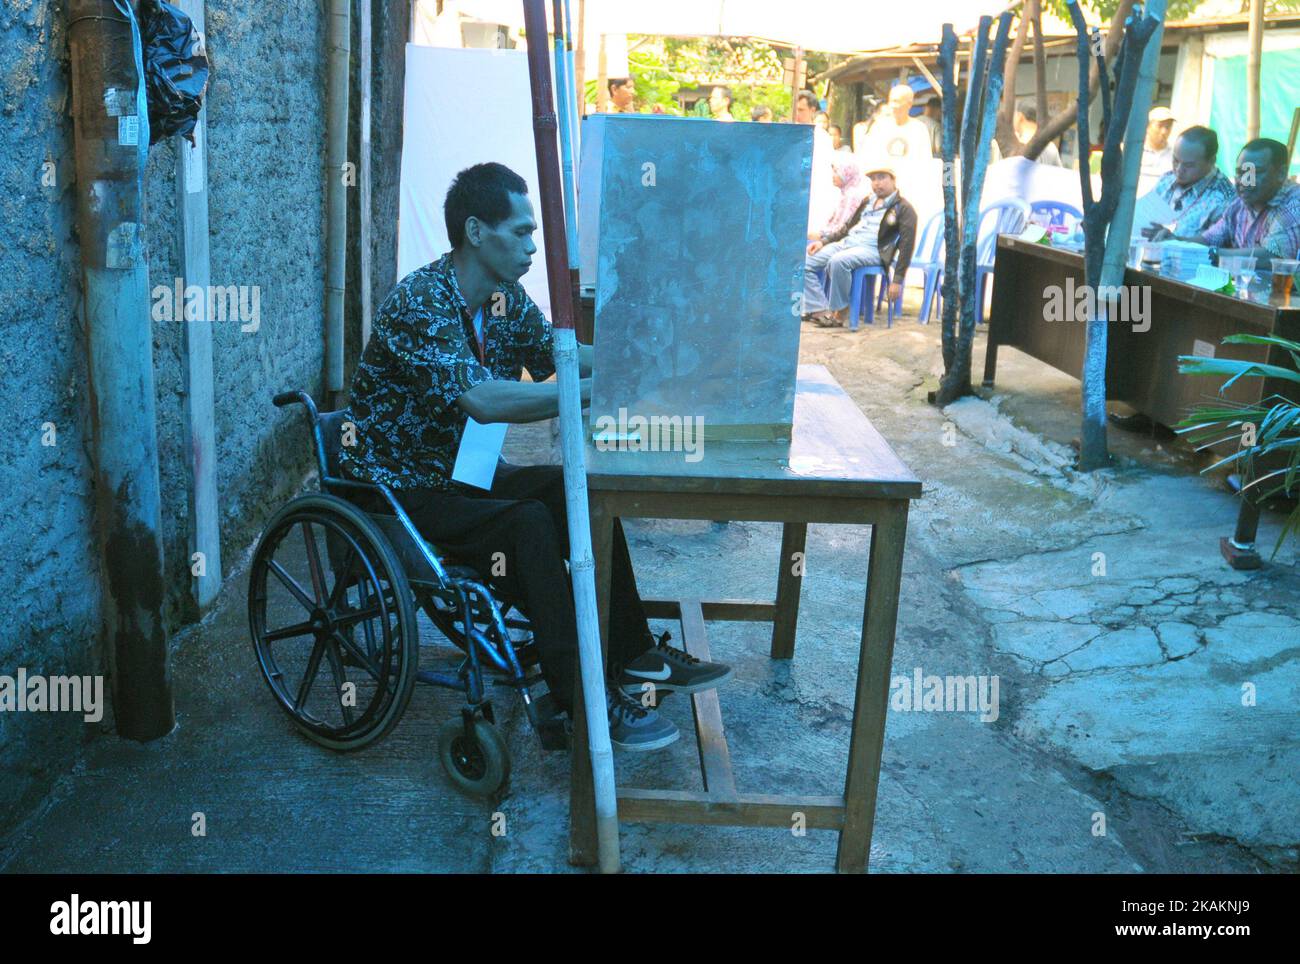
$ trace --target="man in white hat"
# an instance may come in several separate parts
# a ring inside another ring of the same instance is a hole
[[[1154,107],[1149,114],[1137,194],[1140,196],[1153,189],[1158,181],[1172,169],[1173,153],[1170,138],[1175,119],[1171,111],[1165,107]]]
[[[802,317],[824,327],[834,327],[843,323],[848,313],[853,270],[870,265],[890,265],[897,258],[890,280],[888,296],[891,301],[898,299],[914,249],[917,224],[916,210],[898,193],[895,168],[890,160],[869,161],[864,168],[872,183],[872,193],[865,198],[853,216],[838,230],[810,243],[807,249]],[[830,289],[828,294],[818,273],[826,271]]]

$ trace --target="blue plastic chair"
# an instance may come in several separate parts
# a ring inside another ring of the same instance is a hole
[[[888,300],[887,296],[889,272],[883,265],[868,265],[853,270],[849,304],[849,329],[856,329],[865,313],[866,324],[874,324],[874,314],[877,306],[876,279],[881,279],[880,299],[888,301],[887,320],[887,327],[891,327],[896,313],[902,315],[902,292],[897,300]]]
[[[919,317],[921,323],[928,324],[938,303],[936,295],[944,269],[943,259],[945,246],[943,212],[941,211],[931,217],[924,228],[915,248],[916,256],[909,266],[909,270],[920,270],[924,276],[922,302]]]
[[[1024,230],[1031,214],[1031,206],[1021,198],[1009,198],[990,205],[981,212],[977,236],[976,301],[976,317],[979,324],[984,322],[984,307],[986,290],[989,278],[993,275],[997,239],[1000,234],[1020,235]]]
[[[1049,215],[1048,225],[1070,227],[1066,219],[1073,218],[1075,223],[1083,221],[1083,213],[1072,205],[1062,202],[1047,200],[1038,200],[1030,203],[1031,221],[1034,215],[1045,213]]]

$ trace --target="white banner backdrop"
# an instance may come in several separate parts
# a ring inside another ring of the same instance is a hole
[[[442,207],[454,174],[476,163],[495,161],[506,165],[525,179],[539,227],[533,238],[539,248],[529,272],[521,280],[528,293],[549,319],[550,307],[546,275],[532,119],[531,95],[525,51],[519,50],[439,48],[407,44],[406,53],[405,103],[399,213],[398,278],[402,277],[450,250]]]

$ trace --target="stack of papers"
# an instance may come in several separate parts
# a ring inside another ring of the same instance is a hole
[[[1209,257],[1209,249],[1202,245],[1174,240],[1161,243],[1163,271],[1166,275],[1178,280],[1189,281],[1197,276],[1199,270],[1204,267],[1211,267]]]

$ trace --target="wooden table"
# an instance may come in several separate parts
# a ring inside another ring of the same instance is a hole
[[[1275,334],[1292,340],[1300,338],[1300,293],[1294,293],[1291,306],[1249,301],[1186,284],[1155,273],[1128,268],[1123,284],[1151,288],[1149,331],[1135,330],[1132,323],[1112,322],[1108,328],[1106,399],[1123,402],[1163,425],[1173,427],[1197,404],[1218,397],[1219,380],[1178,373],[1178,355],[1203,354],[1288,365],[1284,350],[1278,346],[1222,345],[1222,338],[1234,333]],[[1081,377],[1086,325],[1080,321],[1045,321],[1045,288],[1073,284],[1076,290],[1084,284],[1083,255],[1003,236],[998,239],[983,386],[993,388],[999,346],[1013,347],[1076,378]],[[1294,398],[1294,385],[1278,379],[1240,378],[1221,398],[1252,404],[1275,393]]]
[[[733,772],[716,689],[691,696],[704,791],[619,788],[619,821],[779,827],[792,828],[795,813],[803,813],[807,827],[839,830],[837,866],[842,873],[866,871],[876,803],[909,502],[921,495],[921,484],[823,366],[799,366],[792,438],[788,443],[706,442],[699,462],[686,462],[682,452],[598,451],[589,440],[586,456],[602,641],[608,647],[610,561],[614,520],[622,517],[680,519],[774,521],[784,523],[775,601],[677,599],[645,601],[649,617],[680,619],[685,649],[700,659],[709,659],[706,620],[772,622],[771,658],[793,658],[806,530],[810,522],[872,525],[864,611],[845,786],[842,795],[802,796],[740,791]],[[572,760],[570,859],[575,864],[596,864],[595,808],[585,723],[580,702],[576,711]]]

